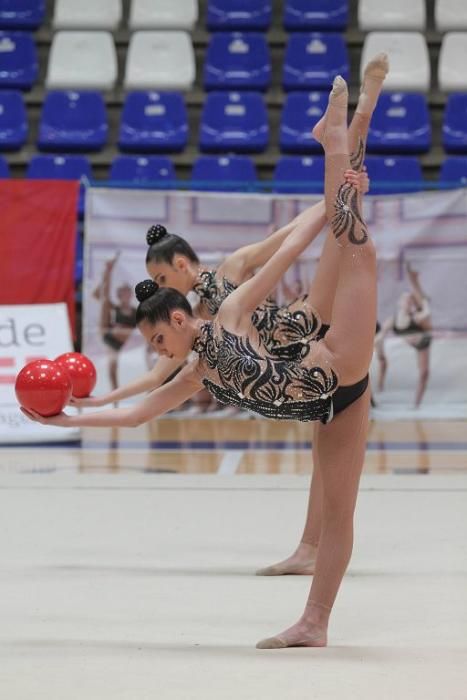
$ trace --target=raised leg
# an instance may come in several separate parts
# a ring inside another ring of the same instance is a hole
[[[355,112],[348,130],[348,144],[351,167],[359,172],[362,168],[366,150],[366,142],[370,121],[382,88],[383,83],[389,69],[388,58],[386,54],[382,53],[374,57],[366,66],[359,98]],[[324,323],[329,324],[337,285],[339,253],[335,246],[332,231],[328,232],[316,271],[308,290],[310,303],[316,310]],[[316,139],[322,142],[324,136],[324,130],[327,116],[327,112],[314,128],[313,133]]]

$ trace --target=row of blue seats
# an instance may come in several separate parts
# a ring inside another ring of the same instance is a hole
[[[252,159],[247,156],[224,155],[219,157],[209,156],[200,156],[194,161],[191,177],[192,189],[211,190],[219,191],[257,188],[258,182],[256,167]],[[385,157],[381,156],[369,156],[365,161],[371,183],[370,194],[418,191],[425,187],[419,160],[412,156]],[[149,183],[155,187],[168,188],[183,187],[183,181],[178,181],[172,160],[164,156],[118,156],[112,161],[109,176],[111,182],[142,184]],[[323,191],[324,160],[322,156],[285,156],[278,159],[271,183],[260,183],[269,186],[276,192],[293,192],[314,193]],[[27,172],[27,177],[33,179],[93,180],[92,168],[88,159],[84,156],[70,155],[53,156],[49,155],[32,156]],[[447,157],[442,165],[440,175],[440,184],[451,187],[467,185],[467,157]],[[5,159],[0,157],[0,178],[9,177],[9,168]]]
[[[212,35],[205,55],[203,79],[205,89],[248,89],[265,90],[269,87],[271,79],[271,64],[268,44],[264,35],[257,33],[222,33]],[[349,59],[347,45],[342,34],[298,33],[290,35],[284,54],[283,63],[282,85],[285,90],[310,89],[328,89],[337,74],[341,74],[345,79],[349,78]],[[0,88],[30,89],[37,81],[39,67],[35,42],[32,34],[18,31],[0,31]]]
[[[118,143],[123,152],[180,152],[186,147],[189,133],[187,112],[183,96],[177,93],[135,92],[127,95],[122,111]],[[104,147],[108,139],[109,130],[105,102],[98,92],[53,91],[46,95],[43,106],[37,142],[39,149],[53,151],[96,151]],[[258,152],[266,148],[269,138],[268,116],[263,97],[256,93],[210,93],[206,98],[201,120],[199,141],[201,149],[210,152],[231,150]],[[368,151],[388,153],[424,153],[431,147],[431,125],[426,97],[413,93],[383,93],[373,117],[368,139]],[[281,118],[279,144],[282,151],[304,153],[321,152],[321,145],[312,137],[311,129],[326,110],[327,93],[291,93],[286,96]],[[21,92],[7,91],[0,94],[0,150],[13,150],[21,148],[27,140],[28,128],[26,109]],[[443,124],[443,145],[447,152],[467,152],[467,94],[453,94],[448,97]]]
[[[312,0],[285,0],[283,11],[283,24],[287,30],[301,30],[309,28],[344,30],[348,22],[349,0]],[[208,0],[206,15],[206,25],[211,30],[229,28],[265,30],[270,26],[272,18],[272,0]],[[46,5],[45,0],[0,0],[0,28],[36,29],[44,22]]]

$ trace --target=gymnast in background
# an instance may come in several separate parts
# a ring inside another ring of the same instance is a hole
[[[407,262],[406,269],[411,289],[400,296],[394,316],[389,318],[384,322],[380,331],[376,337],[375,345],[379,365],[378,390],[383,392],[387,373],[388,363],[387,356],[385,352],[384,343],[385,338],[389,332],[402,337],[404,341],[415,349],[417,355],[418,371],[418,383],[415,396],[415,408],[419,407],[424,396],[429,379],[430,353],[430,348],[432,340],[432,329],[431,310],[428,297],[421,287],[418,273]]]
[[[129,284],[121,284],[116,291],[118,303],[114,303],[111,298],[111,281],[112,273],[119,256],[119,251],[113,258],[105,262],[102,282],[94,292],[94,296],[101,304],[99,326],[102,340],[106,346],[108,354],[108,375],[112,390],[116,390],[118,386],[118,358],[121,350],[136,327],[136,309],[133,303],[133,290]]]

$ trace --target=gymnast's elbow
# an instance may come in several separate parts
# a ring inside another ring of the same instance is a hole
[[[131,410],[125,418],[123,427],[137,428],[146,423],[154,416],[148,415],[144,412],[140,410]]]

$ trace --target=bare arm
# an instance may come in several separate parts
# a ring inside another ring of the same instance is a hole
[[[182,370],[173,380],[154,391],[136,405],[128,408],[110,409],[93,413],[83,414],[72,416],[63,413],[46,419],[35,412],[20,409],[32,420],[47,425],[54,425],[62,427],[135,427],[164,414],[180,405],[203,387],[202,383],[196,371],[197,360]]]
[[[229,296],[222,304],[219,313],[219,319],[222,324],[234,332],[242,330],[249,324],[251,314],[277,285],[283,274],[319,233],[322,227],[320,219],[315,214],[311,214],[298,225],[293,230],[279,248],[253,277],[245,282],[233,292]],[[324,212],[324,203],[321,204]]]
[[[172,359],[165,357],[159,357],[154,367],[136,380],[103,395],[99,397],[89,397],[81,399],[72,398],[69,404],[79,407],[99,407],[131,397],[144,392],[153,390],[161,386],[168,377],[181,366],[182,362],[178,359]]]
[[[422,288],[419,279],[419,273],[413,269],[409,263],[406,264],[406,269],[412,290],[414,296],[418,305],[422,306],[427,297]]]
[[[325,227],[326,221],[324,203],[320,201],[300,213],[289,223],[259,242],[243,247],[228,257],[223,266],[226,276],[231,279],[242,281],[249,278],[257,268],[262,267],[280,247],[293,230],[298,226],[314,217],[321,222],[321,228]],[[369,186],[369,180],[366,170],[355,174],[358,189],[362,193],[368,192]]]
[[[250,276],[258,268],[264,265],[280,247],[296,226],[301,224],[302,221],[307,220],[312,216],[321,221],[321,228],[323,228],[326,222],[325,213],[323,202],[319,202],[302,212],[289,223],[259,242],[250,245],[244,246],[228,257],[223,265],[223,269],[227,277],[232,278],[243,279]]]

